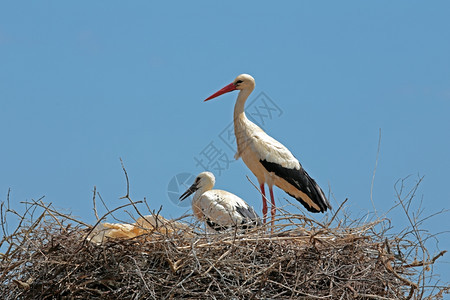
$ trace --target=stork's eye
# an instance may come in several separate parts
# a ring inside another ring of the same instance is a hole
[[[243,80],[238,80],[238,82],[237,80],[235,84],[239,84],[243,82]]]

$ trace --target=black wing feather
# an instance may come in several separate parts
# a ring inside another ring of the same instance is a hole
[[[252,207],[249,206],[245,207],[238,206],[237,205],[236,210],[240,215],[244,217],[244,219],[242,223],[242,228],[244,229],[251,228],[256,226],[260,226],[262,224],[260,218]]]
[[[323,192],[316,182],[309,175],[303,168],[297,169],[286,168],[276,163],[269,162],[265,160],[260,160],[261,163],[268,172],[272,172],[276,175],[282,178],[295,187],[304,193],[316,204],[320,207],[320,210],[315,209],[314,207],[310,207],[304,200],[299,197],[295,197],[289,193],[288,194],[298,200],[308,211],[316,213],[317,212],[324,212],[332,208],[325,196]]]

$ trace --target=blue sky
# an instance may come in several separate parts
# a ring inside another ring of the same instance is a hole
[[[419,177],[425,176],[417,192],[416,205],[423,201],[424,216],[449,207],[450,193],[448,186],[450,163],[450,40],[449,1],[395,1],[287,1],[276,4],[265,1],[255,1],[214,3],[210,1],[184,2],[115,1],[75,2],[40,1],[27,3],[5,2],[0,3],[0,198],[3,202],[10,187],[12,203],[20,208],[19,202],[44,197],[46,201],[93,224],[92,193],[94,185],[111,209],[124,203],[125,182],[119,159],[123,159],[130,177],[133,200],[146,198],[153,209],[163,206],[162,215],[176,218],[190,209],[170,200],[168,183],[179,174],[196,174],[204,170],[195,161],[212,144],[219,150],[222,164],[235,153],[219,138],[230,123],[237,93],[231,93],[206,103],[202,100],[231,81],[240,73],[249,73],[256,79],[256,88],[250,99],[262,107],[264,101],[278,105],[277,114],[265,119],[264,129],[289,148],[327,193],[332,192],[331,204],[337,208],[345,198],[349,198],[346,208],[355,218],[372,210],[370,192],[380,130],[381,146],[373,193],[374,203],[380,214],[395,205],[394,183],[408,176],[407,187],[411,188]],[[217,178],[217,187],[234,192],[261,211],[261,198],[244,176],[255,179],[242,161],[228,162]],[[436,233],[450,230],[449,213],[425,221],[424,228]],[[394,229],[401,230],[408,220],[397,208],[388,216],[394,220]],[[435,271],[449,281],[449,258],[445,256]],[[450,249],[449,233],[438,237],[440,249]],[[284,192],[276,189],[277,203],[287,205]]]

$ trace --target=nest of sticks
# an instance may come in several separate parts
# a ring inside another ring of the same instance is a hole
[[[28,202],[25,214],[19,214],[2,203],[2,225],[4,236],[1,243],[0,272],[0,293],[4,299],[177,299],[181,298],[204,299],[428,299],[438,299],[450,290],[448,285],[438,286],[439,280],[432,275],[433,264],[445,251],[430,255],[424,245],[425,238],[415,224],[397,234],[391,234],[390,219],[378,219],[371,222],[353,221],[338,211],[324,224],[301,215],[294,215],[280,212],[275,228],[262,227],[244,233],[232,230],[218,234],[206,233],[201,223],[178,220],[188,226],[167,228],[168,224],[146,226],[133,238],[107,238],[100,243],[93,243],[89,237],[102,221],[115,210],[111,210],[95,224],[90,225],[58,211],[50,205],[39,201]],[[12,233],[7,234],[7,215],[19,216],[19,223]],[[142,216],[135,203],[129,199],[138,214]],[[158,219],[159,215],[154,213],[152,217]]]

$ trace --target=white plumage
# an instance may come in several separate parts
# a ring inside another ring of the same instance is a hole
[[[195,192],[192,202],[192,207],[194,215],[200,220],[205,221],[210,228],[219,231],[234,227],[238,227],[244,229],[260,225],[260,219],[252,207],[247,204],[244,200],[233,194],[222,190],[213,190],[215,182],[215,178],[213,174],[209,172],[201,172],[196,178],[192,186],[188,188],[184,194],[179,197],[182,201]]]
[[[273,225],[276,210],[273,192],[273,185],[277,186],[304,205],[307,210],[313,212],[324,212],[331,207],[322,190],[319,186],[308,174],[303,168],[300,163],[286,147],[268,135],[259,127],[246,118],[244,109],[246,100],[253,90],[255,86],[255,82],[252,76],[245,74],[240,74],[233,82],[209,97],[205,101],[212,99],[222,94],[236,90],[240,90],[234,109],[234,127],[237,145],[236,160],[240,157],[257,178],[263,195],[263,217],[265,223],[267,215],[267,205],[265,195],[264,184],[268,184],[272,203],[271,212]]]

